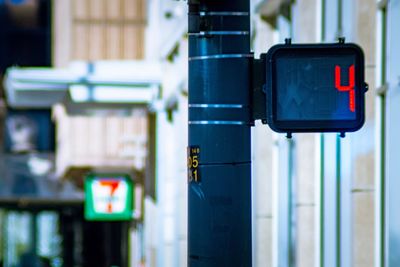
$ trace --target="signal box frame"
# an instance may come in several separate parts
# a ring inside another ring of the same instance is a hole
[[[339,132],[343,137],[345,132],[353,132],[358,130],[363,126],[365,119],[365,94],[369,86],[365,83],[364,54],[362,50],[358,45],[351,43],[344,43],[344,40],[339,40],[339,43],[327,44],[291,44],[289,39],[285,44],[279,44],[272,47],[263,57],[265,61],[266,81],[266,107],[267,123],[274,132],[287,133],[290,138],[292,133],[299,132]],[[277,87],[276,83],[277,71],[276,61],[280,54],[289,52],[298,55],[302,55],[307,54],[311,55],[315,54],[322,55],[345,55],[354,54],[356,67],[355,68],[355,100],[357,104],[355,108],[356,118],[352,120],[336,120],[332,119],[328,120],[277,120]]]

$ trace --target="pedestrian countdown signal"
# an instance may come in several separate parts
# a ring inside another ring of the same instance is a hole
[[[338,43],[338,44],[293,44],[277,45],[269,50],[266,56],[266,66],[267,118],[268,123],[272,129],[278,132],[337,132],[344,133],[358,130],[364,124],[365,94],[367,86],[364,81],[364,56],[362,50],[355,44]]]

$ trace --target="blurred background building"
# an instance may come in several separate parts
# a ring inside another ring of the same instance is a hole
[[[27,261],[37,266],[154,266],[165,267],[186,266],[187,248],[187,189],[186,166],[187,126],[187,3],[183,1],[155,0],[0,0],[0,67],[3,83],[1,92],[0,229],[0,265],[7,267],[22,266]],[[400,0],[353,0],[253,0],[251,4],[252,16],[252,46],[256,57],[289,36],[295,42],[335,42],[341,35],[349,42],[358,43],[364,50],[366,62],[366,79],[369,85],[366,104],[366,123],[359,132],[349,134],[343,139],[335,134],[296,134],[292,140],[274,133],[267,126],[257,123],[253,130],[253,265],[278,267],[343,266],[369,267],[400,266],[400,217],[398,209],[400,181],[399,160],[400,107],[399,102],[400,53],[396,48],[400,41],[399,22]],[[135,209],[130,222],[91,222],[84,219],[84,177],[89,173],[126,173],[135,181]]]

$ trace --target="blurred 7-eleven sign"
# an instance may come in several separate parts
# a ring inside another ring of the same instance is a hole
[[[131,220],[133,213],[133,183],[129,176],[130,175],[112,174],[90,174],[85,179],[85,219],[91,221],[116,221]]]

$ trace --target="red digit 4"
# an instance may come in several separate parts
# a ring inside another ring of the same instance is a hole
[[[336,89],[342,92],[346,92],[349,91],[349,100],[350,98],[349,104],[349,108],[351,112],[355,112],[355,69],[354,64],[349,67],[349,85],[345,86],[341,84],[341,70],[340,66],[336,65],[335,68],[335,85]]]

